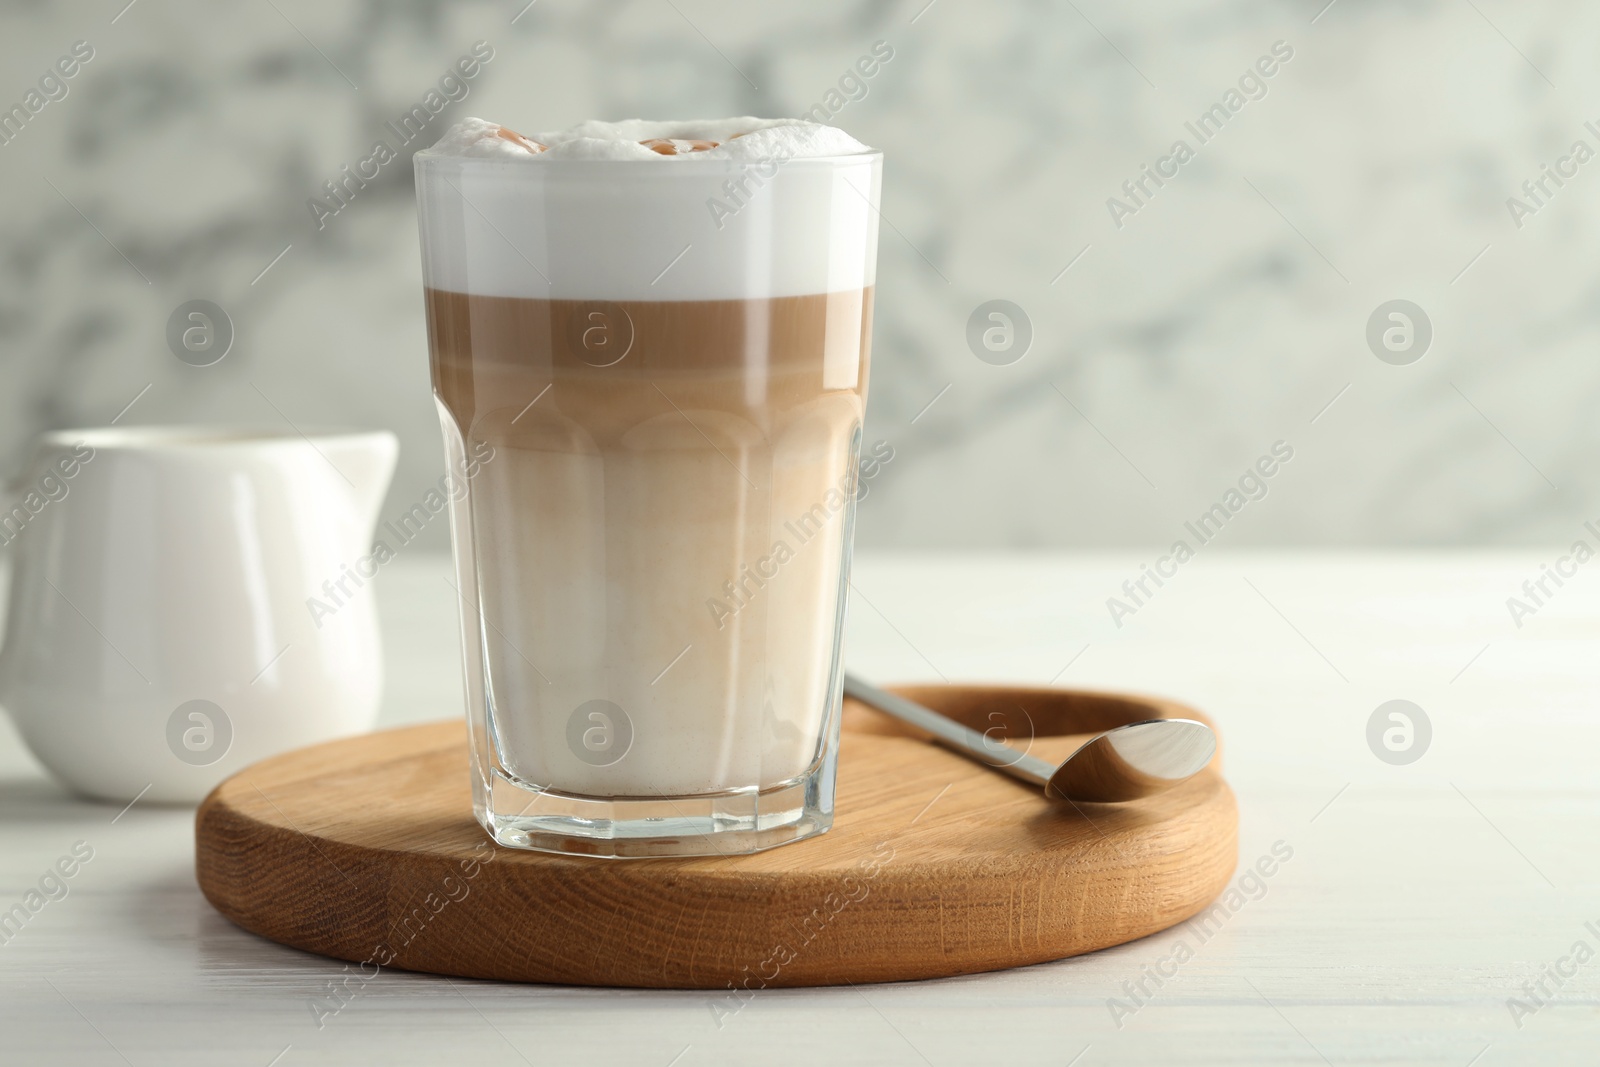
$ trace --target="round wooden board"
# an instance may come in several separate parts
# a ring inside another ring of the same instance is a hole
[[[239,926],[284,944],[361,964],[362,978],[388,967],[479,978],[588,985],[718,989],[839,984],[953,976],[1054,960],[1148,936],[1196,914],[1222,890],[1237,862],[1237,809],[1216,762],[1174,791],[1126,805],[1062,805],[1034,789],[963,759],[877,713],[846,701],[835,827],[818,838],[743,857],[623,860],[574,859],[493,845],[473,818],[464,723],[440,722],[331,742],[262,761],[222,783],[197,813],[197,874],[207,899]],[[1011,740],[1031,730],[1035,755],[1064,758],[1089,733],[1142,718],[1200,715],[1187,707],[1162,700],[1057,690],[943,686],[896,690],[983,730],[1000,725]]]

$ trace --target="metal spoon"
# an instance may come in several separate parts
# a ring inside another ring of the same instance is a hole
[[[1205,724],[1189,719],[1153,719],[1116,727],[1094,736],[1057,767],[925,707],[874,687],[847,673],[844,677],[844,694],[931,734],[948,747],[991,768],[1032,784],[1043,786],[1048,798],[1093,802],[1123,802],[1162,792],[1193,776],[1206,766],[1216,750],[1216,736]]]

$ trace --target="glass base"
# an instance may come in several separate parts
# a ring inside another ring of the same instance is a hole
[[[806,775],[766,789],[666,797],[600,797],[572,794],[516,781],[497,769],[491,772],[488,804],[479,810],[479,819],[493,839],[504,846],[568,855],[608,858],[731,856],[754,853],[822,834],[832,827],[832,759],[822,761]]]

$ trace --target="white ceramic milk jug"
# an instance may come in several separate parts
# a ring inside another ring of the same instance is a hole
[[[85,795],[117,801],[198,801],[221,779],[255,760],[290,748],[369,729],[381,698],[381,651],[372,589],[352,586],[346,576],[370,550],[373,529],[396,461],[398,443],[390,432],[312,433],[151,427],[52,432],[42,437],[0,516],[0,542],[8,546],[12,565],[4,649],[0,653],[0,698],[35,756],[61,781]],[[333,614],[308,610],[309,597],[325,598],[323,583],[344,580],[347,594]]]

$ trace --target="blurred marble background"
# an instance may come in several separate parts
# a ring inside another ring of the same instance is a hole
[[[409,507],[444,470],[427,375],[410,165],[394,163],[320,232],[305,204],[481,38],[495,58],[429,131],[472,113],[524,128],[552,128],[590,117],[796,114],[819,101],[878,39],[895,55],[834,121],[887,154],[869,442],[888,441],[895,456],[874,478],[857,527],[864,546],[987,547],[1166,545],[1280,440],[1294,453],[1220,535],[1228,544],[1567,544],[1600,509],[1599,160],[1577,164],[1574,141],[1600,151],[1599,7],[1574,0],[1276,0],[1000,0],[810,0],[784,3],[371,0],[107,0],[69,5],[11,0],[0,7],[0,107],[9,108],[81,40],[94,55],[0,150],[0,473],[15,473],[32,434],[72,424],[221,421],[389,426],[402,437],[401,467],[385,514]],[[167,350],[166,321],[178,304],[202,297],[223,306],[237,329],[229,356],[210,368],[185,365]],[[1002,366],[979,360],[967,345],[968,316],[992,298],[1020,305],[1035,335],[1026,356]],[[1367,342],[1368,317],[1393,298],[1420,305],[1434,333],[1425,356],[1405,366],[1379,361]],[[1195,155],[1136,202],[1121,188],[1183,139]],[[1204,145],[1184,124],[1231,100],[1239,107]],[[1228,98],[1276,41],[1293,56]],[[1546,163],[1569,175],[1527,200]],[[1538,211],[1512,218],[1513,195]],[[1110,196],[1137,210],[1113,219]]]

